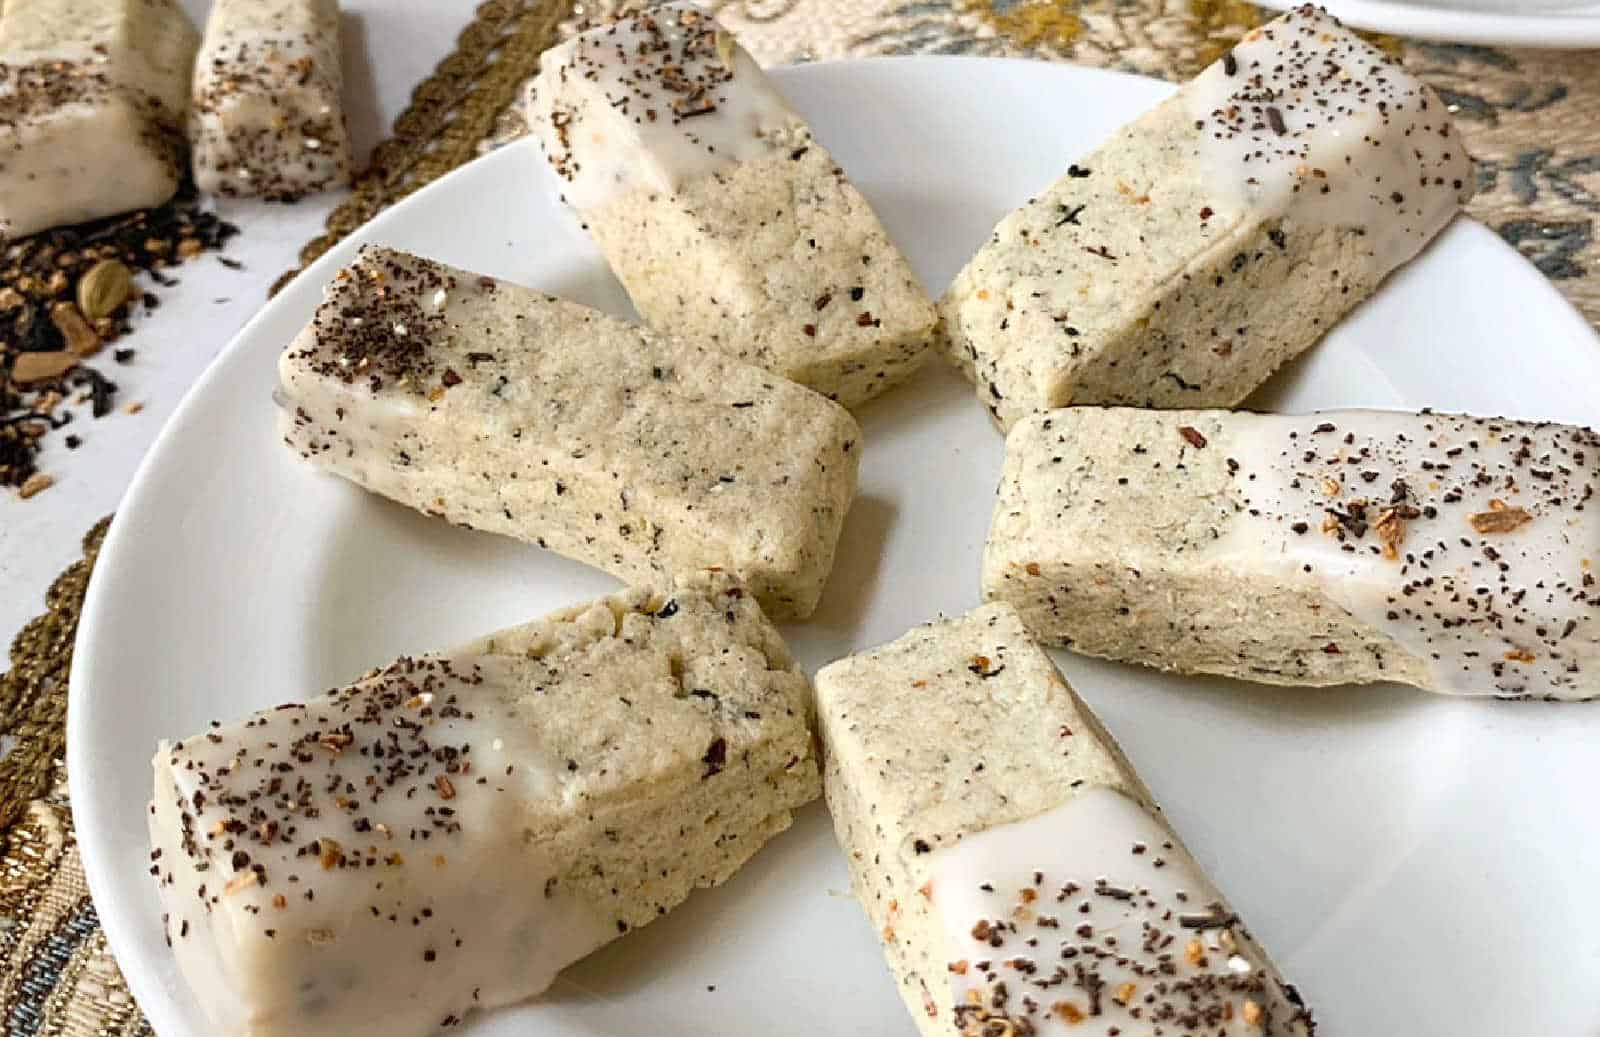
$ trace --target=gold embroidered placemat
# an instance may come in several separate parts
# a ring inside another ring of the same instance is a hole
[[[12,749],[0,762],[0,1029],[9,1036],[150,1034],[105,946],[78,860],[62,768],[67,673],[82,599],[106,524],[103,520],[85,539],[84,559],[62,574],[45,597],[45,612],[18,636],[0,686],[0,734]],[[1479,193],[1469,210],[1535,263],[1600,328],[1600,52],[1535,52],[1424,43],[1381,37],[1376,40],[1436,87],[1451,106],[1479,166]],[[1269,14],[1237,0],[711,0],[710,5],[764,65],[899,53],[975,54],[1061,60],[1179,79],[1192,75]],[[346,201],[329,218],[327,231],[303,249],[302,264],[408,193],[524,131],[512,106],[540,51],[581,17],[603,16],[624,5],[622,0],[491,0],[481,6],[451,53],[422,85]]]

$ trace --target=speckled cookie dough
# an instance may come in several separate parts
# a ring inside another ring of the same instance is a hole
[[[21,237],[59,225],[78,223],[164,203],[178,191],[183,159],[183,122],[188,103],[190,73],[199,38],[185,14],[174,0],[7,0],[0,4],[0,239]]]
[[[1309,347],[1447,224],[1472,190],[1472,165],[1439,97],[1394,62],[1316,8],[1303,7],[1257,30],[1167,101],[1119,132],[999,224],[990,240],[958,276],[939,305],[949,355],[977,386],[979,398],[1004,429],[1027,413],[1070,405],[1109,404],[1164,408],[1233,407],[1289,359]]]
[[[723,582],[629,591],[436,655],[403,658],[351,685],[161,746],[156,753],[150,871],[160,886],[166,934],[192,991],[222,1032],[251,1037],[420,1037],[457,1024],[473,1010],[519,1001],[544,991],[560,969],[732,874],[819,792],[807,682],[753,601]]]
[[[1600,673],[1600,594],[1594,570],[1600,555],[1600,435],[1583,427],[1426,413],[1347,411],[1298,416],[1076,408],[1032,416],[1013,428],[984,563],[984,593],[1015,605],[1035,635],[1086,654],[1276,684],[1323,685],[1393,681],[1455,695],[1593,698]]]
[[[529,125],[563,184],[563,196],[578,212],[644,318],[655,327],[700,338],[735,357],[785,376],[852,407],[907,379],[922,362],[936,319],[922,285],[858,190],[735,39],[695,6],[675,2],[584,34],[546,53],[526,106]]]
[[[330,285],[316,317],[280,357],[280,427],[287,445],[312,463],[376,492],[457,524],[517,537],[638,583],[705,568],[738,573],[771,616],[803,617],[815,609],[856,484],[860,430],[848,411],[797,385],[712,351],[635,327],[584,307],[405,253],[369,246]]]
[[[215,0],[196,66],[190,131],[194,177],[201,190],[229,196],[259,196],[283,202],[348,184],[351,172],[351,155],[340,96],[342,83],[338,0]]]
[[[989,604],[961,618],[916,628],[896,642],[824,667],[816,681],[828,804],[860,898],[878,934],[906,1005],[924,1037],[1017,1035],[1190,1034],[1306,1037],[1315,1030],[1308,1011],[1161,818],[1121,751],[1004,604]]]

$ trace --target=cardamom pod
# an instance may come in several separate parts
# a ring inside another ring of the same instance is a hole
[[[77,302],[82,314],[91,321],[109,316],[130,297],[132,285],[132,273],[124,263],[114,259],[106,259],[95,264],[80,280],[77,287]]]

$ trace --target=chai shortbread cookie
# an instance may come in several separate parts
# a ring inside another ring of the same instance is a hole
[[[331,283],[315,318],[280,357],[280,427],[288,445],[312,463],[382,495],[458,524],[512,536],[604,569],[629,582],[648,582],[678,572],[715,568],[739,574],[771,615],[804,617],[818,601],[856,484],[860,427],[842,407],[768,372],[528,289],[388,249],[368,247]]]
[[[724,352],[802,383],[850,407],[908,378],[922,362],[935,322],[933,307],[915,274],[859,191],[732,36],[692,3],[670,3],[579,35],[544,54],[526,109],[529,125],[563,184],[563,198],[576,209],[645,320],[654,327],[703,340]]]
[[[984,594],[1013,604],[1037,637],[1081,652],[1184,672],[1217,674],[1276,684],[1315,685],[1393,681],[1456,694],[1588,698],[1600,692],[1600,593],[1594,568],[1600,557],[1600,435],[1581,427],[1429,413],[1342,411],[1294,417],[1240,413],[1073,408],[1028,417],[1013,428],[983,566]]]
[[[1318,8],[1303,7],[1259,28],[1168,100],[1119,132],[1002,222],[941,299],[942,324],[951,357],[977,386],[978,396],[1003,428],[1030,412],[1071,405],[1108,404],[1166,408],[1232,407],[1244,399],[1284,362],[1307,348],[1447,224],[1472,189],[1472,167],[1444,105],[1430,89]]]
[[[201,190],[229,196],[257,196],[285,202],[349,183],[352,159],[341,99],[342,83],[339,0],[216,0],[208,18],[204,41],[196,63],[190,129],[194,180]]]
[[[165,203],[178,189],[183,163],[183,129],[192,65],[200,37],[176,0],[5,0],[0,5],[0,238],[18,238],[62,224],[77,223]]]
[[[157,750],[150,831],[167,935],[186,980],[219,1029],[235,1037],[418,1037],[458,1024],[472,1011],[522,1000],[544,990],[560,969],[683,902],[692,890],[725,881],[819,791],[807,682],[752,599],[728,585],[680,585],[660,591],[636,589],[502,632],[448,653],[401,659],[345,688],[202,732]]]
[[[1118,747],[1026,633],[1010,606],[992,603],[962,618],[919,627],[892,644],[831,664],[816,679],[828,804],[860,898],[875,928],[908,1009],[925,1037],[1102,1034],[1310,1035],[1314,1028],[1308,1011],[1164,822]]]

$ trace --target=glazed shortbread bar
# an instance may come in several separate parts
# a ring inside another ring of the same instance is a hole
[[[1308,1012],[1153,807],[1148,794],[1116,745],[1027,635],[1010,606],[993,603],[959,619],[917,628],[897,642],[825,667],[816,679],[828,803],[852,872],[854,888],[878,933],[908,1009],[925,1037],[1106,1034],[1309,1035],[1314,1029]]]
[[[1600,593],[1594,569],[1600,554],[1600,434],[1579,427],[1435,414],[1347,411],[1296,417],[1214,412],[1083,409],[1036,414],[1013,428],[984,563],[984,593],[1014,604],[1035,636],[1082,652],[1185,672],[1218,674],[1277,684],[1310,685],[1395,681],[1450,694],[1591,698],[1600,672]]]
[[[543,991],[563,967],[681,903],[693,889],[723,882],[819,792],[806,681],[753,601],[729,586],[681,586],[665,591],[634,590],[512,629],[443,655],[403,658],[356,683],[302,704],[291,704],[158,748],[150,829],[167,935],[191,989],[222,1032],[237,1037],[416,1037],[458,1024],[471,1011],[522,1000]]]
[[[20,237],[58,225],[82,222],[165,202],[177,191],[182,166],[183,126],[198,35],[175,0],[5,0],[0,5],[0,237]]]
[[[330,286],[316,317],[280,358],[281,430],[287,443],[310,462],[376,492],[455,523],[517,537],[640,583],[691,570],[720,569],[739,574],[771,615],[805,616],[817,603],[856,484],[859,428],[847,411],[815,394],[758,368],[530,290],[391,250],[367,246]]]
[[[217,0],[211,11],[195,71],[190,132],[195,183],[204,191],[231,196],[257,196],[287,201],[349,183],[351,156],[340,97],[342,81],[338,0]]]
[[[527,105],[528,122],[563,184],[564,199],[577,210],[646,321],[662,330],[684,333],[854,407],[908,377],[922,361],[936,317],[919,281],[864,199],[744,50],[705,13],[690,4],[674,2],[583,34],[546,53]]]
[[[1030,412],[1071,405],[1114,404],[1162,408],[1231,407],[1244,399],[1284,362],[1307,348],[1447,224],[1472,188],[1472,167],[1443,104],[1431,90],[1317,8],[1308,5],[1260,28],[1168,100],[1124,129],[1002,222],[948,290],[940,309],[951,357],[977,385],[979,397],[1003,428]]]

